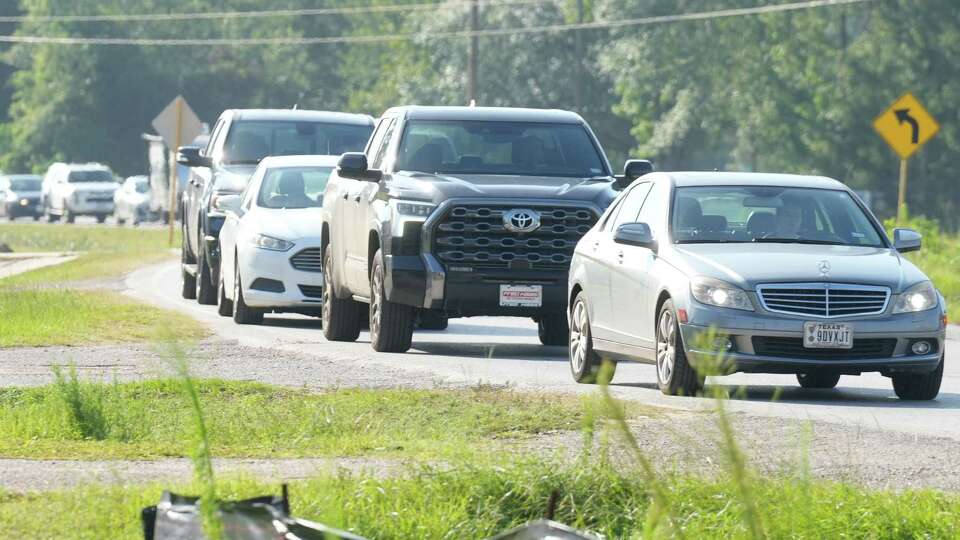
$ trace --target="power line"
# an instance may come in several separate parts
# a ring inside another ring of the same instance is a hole
[[[469,2],[454,2],[438,3],[428,3],[339,7],[245,11],[172,13],[81,15],[34,15],[0,16],[0,23],[9,22],[41,22],[45,23],[60,22],[159,22],[232,19],[250,19],[280,17],[294,17],[332,15],[342,15],[428,11],[465,7],[469,6]],[[554,0],[485,0],[484,6],[528,4],[543,4]]]
[[[600,21],[515,28],[508,28],[422,33],[412,33],[385,35],[298,37],[254,38],[116,38],[0,35],[0,42],[31,44],[168,46],[246,46],[271,45],[367,44],[382,43],[420,39],[450,39],[470,37],[486,37],[537,34],[593,29],[607,29],[726,18],[787,12],[816,8],[868,3],[878,0],[809,0],[783,4],[647,17],[609,21]]]

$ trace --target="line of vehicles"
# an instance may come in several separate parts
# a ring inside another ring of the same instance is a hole
[[[574,380],[595,383],[603,362],[637,361],[655,364],[658,386],[666,394],[696,395],[704,383],[703,366],[721,357],[720,370],[794,374],[803,388],[830,389],[844,376],[876,371],[891,378],[894,391],[901,399],[928,400],[936,398],[943,374],[946,319],[945,301],[927,277],[901,254],[920,249],[921,235],[909,229],[894,229],[892,240],[856,193],[830,178],[777,174],[702,172],[656,172],[648,160],[627,160],[622,174],[615,174],[589,125],[573,112],[509,108],[408,106],[389,109],[376,122],[370,116],[299,110],[230,110],[222,113],[205,146],[181,146],[176,160],[191,170],[182,198],[182,295],[213,306],[240,324],[259,324],[268,312],[294,312],[320,318],[327,340],[355,341],[366,326],[375,351],[406,352],[417,329],[445,329],[451,317],[510,316],[534,319],[543,345],[566,347]]]

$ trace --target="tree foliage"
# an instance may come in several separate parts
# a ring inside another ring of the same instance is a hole
[[[960,226],[960,191],[952,167],[960,158],[960,63],[960,25],[954,0],[882,0],[852,5],[674,23],[480,37],[478,104],[576,109],[591,123],[617,167],[628,154],[654,159],[660,169],[713,169],[773,171],[826,174],[873,193],[880,212],[891,213],[896,199],[897,159],[870,127],[873,119],[904,91],[912,91],[940,121],[943,131],[911,160],[909,202],[913,212],[936,217],[953,229]],[[114,36],[179,38],[414,34],[414,39],[379,43],[290,46],[134,47],[21,45],[2,50],[0,103],[0,164],[5,170],[45,168],[52,160],[105,161],[124,174],[142,171],[147,162],[140,133],[150,131],[149,122],[176,94],[183,94],[205,122],[211,122],[227,107],[299,107],[380,114],[387,107],[404,104],[466,104],[468,38],[440,38],[437,33],[468,30],[468,5],[462,0],[438,0],[436,9],[362,14],[166,22],[86,23],[23,22],[15,30],[24,35]],[[480,2],[480,28],[517,28],[599,20],[617,20],[719,9],[715,0],[552,0],[515,6]],[[94,0],[21,0],[20,8],[4,3],[0,13],[62,14],[230,11],[358,5],[356,0]],[[725,0],[722,8],[770,5],[772,0]],[[421,3],[425,0],[370,0],[363,5]]]

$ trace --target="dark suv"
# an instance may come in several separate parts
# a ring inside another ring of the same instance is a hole
[[[238,194],[244,190],[252,173],[261,159],[270,155],[335,155],[364,148],[373,127],[373,118],[367,115],[301,110],[227,110],[219,117],[206,148],[187,146],[179,148],[177,162],[192,168],[180,202],[182,223],[182,297],[195,298],[202,304],[216,304],[219,262],[218,236],[226,215],[215,206],[217,199],[225,195]]]
[[[566,292],[569,262],[578,239],[589,230],[623,184],[652,169],[648,161],[628,161],[625,177],[615,180],[606,157],[590,128],[577,113],[549,110],[459,107],[402,107],[388,110],[380,119],[364,153],[344,153],[324,195],[322,240],[325,273],[323,328],[328,340],[355,341],[365,318],[364,304],[369,304],[370,339],[374,350],[402,352],[410,348],[414,325],[419,318],[422,327],[444,328],[448,317],[492,315],[530,317],[538,321],[540,340],[549,346],[567,343]]]

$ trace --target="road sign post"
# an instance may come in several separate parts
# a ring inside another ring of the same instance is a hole
[[[203,126],[199,119],[186,102],[182,96],[178,96],[153,120],[152,125],[170,150],[169,164],[169,181],[168,185],[169,193],[168,223],[169,227],[168,242],[172,247],[173,243],[177,200],[178,182],[176,155],[178,148],[187,142],[191,141],[202,132]]]
[[[874,120],[873,127],[901,159],[898,188],[897,217],[897,222],[901,223],[905,216],[908,163],[909,158],[936,134],[939,130],[939,125],[930,114],[912,94],[908,93],[898,99],[879,116]]]

